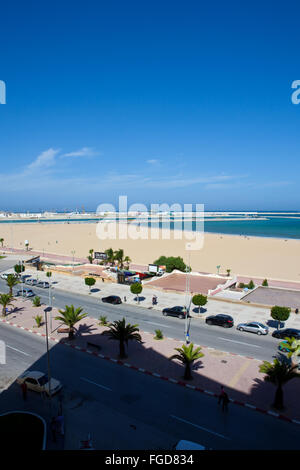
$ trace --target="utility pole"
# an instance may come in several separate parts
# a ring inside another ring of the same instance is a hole
[[[186,283],[185,302],[186,303],[185,310],[185,334],[186,344],[189,344],[189,328],[188,321],[190,306],[190,298],[189,300],[190,292],[190,250],[188,253],[188,265],[186,265]]]
[[[48,373],[49,393],[49,400],[50,416],[51,418],[52,412],[51,393],[51,381],[50,362],[49,346],[48,337],[48,327],[47,314],[50,310],[51,312],[51,307],[48,307],[44,309],[45,318],[46,332],[46,343],[47,355]]]

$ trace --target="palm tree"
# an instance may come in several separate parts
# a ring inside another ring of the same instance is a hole
[[[132,260],[131,259],[129,256],[126,256],[124,259],[124,263],[126,263],[126,268],[129,269],[129,266]]]
[[[75,331],[74,325],[79,321],[86,317],[89,314],[85,313],[81,313],[83,309],[83,308],[80,307],[75,309],[73,305],[70,306],[66,305],[64,310],[59,310],[59,312],[63,315],[55,317],[55,319],[61,321],[61,322],[69,327],[69,338],[70,340],[74,338],[74,329]]]
[[[194,344],[192,343],[187,346],[187,345],[183,344],[181,348],[175,348],[175,350],[180,354],[175,354],[168,359],[171,360],[176,359],[179,361],[185,366],[184,380],[190,380],[193,378],[191,372],[192,367],[194,362],[195,361],[204,356],[205,355],[201,352],[201,347],[196,347],[198,348],[194,349]]]
[[[114,257],[116,261],[117,259],[118,265],[121,268],[119,269],[123,269],[124,261],[124,250],[122,249],[120,249],[116,251],[115,250]]]
[[[300,340],[298,340],[294,337],[288,338],[290,337],[286,337],[284,340],[284,342],[280,343],[280,347],[281,346],[288,349],[287,357],[290,358],[291,358],[292,365],[296,365],[295,364],[293,361],[293,356],[299,356],[300,354]]]
[[[115,259],[114,254],[114,252],[112,248],[108,248],[110,249],[105,250],[105,252],[107,256],[107,261],[112,264],[114,264]]]
[[[7,276],[6,283],[9,288],[9,293],[12,298],[13,293],[12,288],[19,283],[18,279],[17,278],[14,274],[10,274]]]
[[[103,332],[103,334],[108,336],[110,339],[119,341],[120,349],[120,355],[119,353],[120,358],[126,358],[125,347],[125,342],[128,348],[128,340],[135,340],[142,344],[142,339],[140,334],[138,332],[139,330],[137,325],[126,324],[125,318],[121,319],[123,320],[118,320],[113,322],[108,325],[109,329],[108,331]]]
[[[13,298],[12,297],[10,294],[0,294],[0,303],[3,307],[2,310],[2,316],[5,317],[6,315],[6,308],[8,305],[12,305],[12,302],[11,302]]]
[[[0,238],[0,242],[2,247],[3,247],[4,238]]]
[[[283,385],[294,378],[300,378],[300,374],[296,372],[297,368],[297,365],[293,365],[286,361],[285,358],[275,358],[273,362],[264,361],[259,367],[259,372],[266,374],[264,380],[273,384],[277,387],[273,407],[279,410],[283,409]]]

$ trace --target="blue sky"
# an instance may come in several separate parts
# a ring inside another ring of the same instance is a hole
[[[291,104],[292,82],[300,78],[299,48],[300,38],[300,5],[295,2],[263,1],[240,2],[162,1],[50,1],[11,1],[1,6],[0,53],[0,79],[6,82],[6,105],[0,105],[0,182],[1,210],[71,209],[84,207],[92,211],[101,203],[116,203],[119,195],[127,195],[129,203],[204,203],[207,210],[243,209],[247,210],[300,209],[299,173],[300,169],[299,149],[300,105]]]

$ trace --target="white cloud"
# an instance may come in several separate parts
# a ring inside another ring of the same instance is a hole
[[[26,167],[26,170],[30,170],[29,171],[43,168],[47,168],[53,166],[55,163],[55,159],[56,155],[61,151],[59,149],[55,149],[51,148],[43,152],[31,163]]]
[[[84,147],[80,149],[79,150],[67,153],[62,155],[62,157],[86,157],[100,155],[100,153],[94,151],[92,148],[88,147]]]
[[[151,165],[155,165],[160,163],[160,160],[156,159],[151,159],[147,160],[147,163]]]

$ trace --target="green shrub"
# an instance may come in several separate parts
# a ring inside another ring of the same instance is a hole
[[[161,265],[165,265],[166,267],[166,272],[171,272],[175,269],[185,272],[186,270],[186,266],[182,258],[183,257],[171,257],[161,256],[152,264]]]
[[[199,313],[202,306],[206,305],[207,301],[207,296],[205,296],[201,294],[195,294],[192,299],[192,303],[197,306],[199,306]]]
[[[35,315],[37,316],[33,317],[36,322],[36,326],[39,328],[42,324],[43,323],[42,318],[42,316],[40,315]]]
[[[155,334],[154,339],[158,340],[162,340],[164,337],[164,336],[161,330],[157,329],[156,331],[155,329],[156,336]]]
[[[262,281],[262,286],[268,287],[266,286],[268,286],[268,282],[267,279],[264,279],[263,283]]]
[[[250,281],[247,286],[249,290],[250,289],[253,289],[255,286],[254,282],[252,281],[254,280],[250,280]]]
[[[106,326],[110,323],[107,320],[107,316],[100,316],[99,319],[99,324],[102,326]]]
[[[287,307],[275,306],[274,305],[271,309],[271,317],[278,322],[277,326],[277,330],[281,321],[287,321],[290,315],[291,309]]]
[[[33,301],[32,301],[34,306],[37,307],[41,306],[41,300],[39,296],[35,296],[33,299]]]

